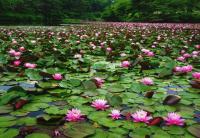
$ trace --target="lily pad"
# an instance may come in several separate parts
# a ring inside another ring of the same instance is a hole
[[[48,134],[40,133],[33,133],[29,135],[24,138],[51,138]]]
[[[198,138],[200,137],[200,125],[196,124],[193,125],[187,128],[188,132],[189,132],[194,136]]]
[[[19,136],[19,130],[15,129],[8,129],[7,131],[1,134],[0,135],[1,138],[13,138],[17,136],[18,134]]]
[[[65,124],[62,128],[62,131],[65,136],[71,138],[83,138],[87,136],[89,136],[95,133],[95,128],[91,125],[87,123],[67,123],[69,124]]]

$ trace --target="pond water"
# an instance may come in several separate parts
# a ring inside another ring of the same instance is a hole
[[[124,23],[101,24],[95,24],[54,27],[42,26],[30,27],[0,27],[0,68],[1,72],[0,77],[0,138],[48,138],[52,137],[65,138],[142,138],[146,137],[151,138],[191,138],[200,137],[200,91],[189,83],[194,80],[198,86],[198,72],[200,72],[200,66],[197,64],[200,59],[200,44],[199,29],[191,29],[178,26],[154,25],[146,26]],[[197,71],[196,78],[193,73]]]

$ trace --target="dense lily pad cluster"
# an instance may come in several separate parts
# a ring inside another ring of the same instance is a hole
[[[196,26],[168,24],[169,25],[155,24],[107,23],[94,23],[82,26],[52,27],[0,27],[0,111],[0,138],[24,137],[29,138],[38,137],[47,138],[51,137],[90,138],[122,138],[131,137],[136,138],[151,137],[155,138],[184,137],[200,137],[199,129],[200,115],[199,117],[200,107],[200,72],[200,29]]]

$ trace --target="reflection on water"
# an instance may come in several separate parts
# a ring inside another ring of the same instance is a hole
[[[25,89],[31,88],[35,88],[35,84],[28,83],[24,82],[20,82],[22,83],[17,83],[19,84],[15,86],[18,86],[19,86]],[[2,85],[4,86],[0,86],[0,91],[6,91],[13,87],[14,87],[14,86],[6,85]]]

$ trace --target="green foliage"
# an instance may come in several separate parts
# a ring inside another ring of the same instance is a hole
[[[106,20],[112,21],[114,16],[114,20],[119,21],[138,21],[159,22],[198,22],[200,18],[200,15],[198,10],[200,5],[200,1],[196,0],[164,0],[166,1],[160,0],[141,0],[143,1],[135,0],[116,0],[112,6],[108,8],[104,11],[103,18]]]
[[[63,23],[79,23],[83,21],[98,21],[102,20],[109,21],[134,21],[162,22],[199,22],[200,18],[200,11],[199,13],[200,5],[200,1],[198,0],[142,0],[141,1],[137,0],[42,0],[44,1],[36,0],[33,1],[29,0],[0,0],[0,24],[38,24],[55,25]]]

